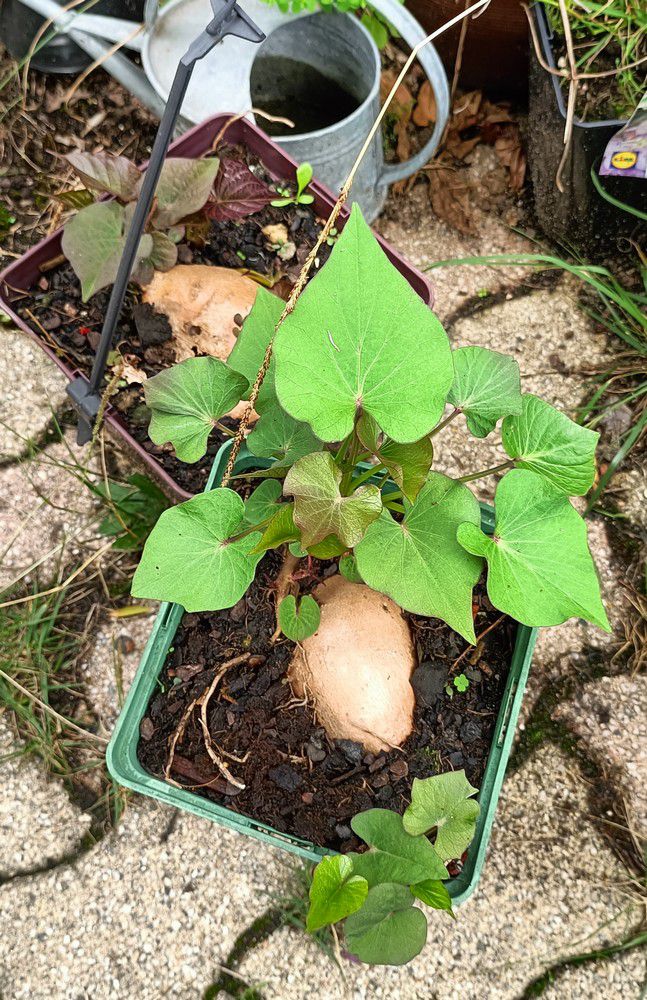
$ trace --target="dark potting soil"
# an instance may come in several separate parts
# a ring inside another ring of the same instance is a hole
[[[587,71],[602,75],[580,81],[576,94],[575,113],[580,120],[588,123],[618,119],[623,120],[630,118],[637,106],[629,101],[627,94],[613,73],[623,61],[623,56],[620,46],[612,40],[596,57]],[[568,67],[568,54],[565,40],[562,32],[560,16],[558,12],[555,17],[555,32],[553,44],[554,56],[558,66]],[[589,48],[594,40],[589,36],[575,36],[574,41],[576,47],[586,42]],[[568,99],[568,82],[562,79],[561,87],[565,106]],[[645,53],[640,46],[633,55],[636,60],[644,57]],[[638,74],[640,70],[635,68],[634,73]]]
[[[441,621],[408,614],[419,664],[412,678],[416,699],[413,733],[400,750],[373,755],[353,741],[331,741],[317,722],[311,709],[294,698],[285,675],[295,645],[287,639],[270,644],[275,625],[272,587],[280,557],[271,552],[246,596],[232,609],[219,612],[185,614],[159,679],[161,687],[153,696],[141,725],[138,753],[142,765],[155,776],[164,776],[171,740],[191,702],[205,691],[221,664],[245,652],[249,659],[227,669],[208,705],[208,726],[215,747],[234,777],[246,784],[242,792],[224,779],[206,752],[198,709],[193,710],[175,747],[171,777],[177,782],[241,814],[322,846],[347,852],[362,846],[349,827],[354,814],[374,806],[403,811],[409,803],[412,779],[463,768],[473,785],[480,787],[512,655],[516,624],[491,607],[481,583],[474,593],[476,636],[493,626],[477,647],[466,647],[466,642]],[[312,586],[336,570],[336,564],[313,561]],[[470,680],[466,691],[458,692],[452,679],[462,673]]]
[[[259,212],[237,221],[211,222],[207,220],[188,228],[188,240],[179,246],[179,263],[202,263],[238,269],[245,268],[267,278],[275,293],[286,299],[323,226],[311,207],[292,205],[278,208],[268,205]],[[15,307],[25,321],[47,345],[73,369],[90,374],[111,288],[97,292],[87,303],[82,303],[80,284],[70,265],[62,263],[43,275],[28,296],[17,301]],[[176,363],[170,342],[170,328],[166,319],[141,302],[141,290],[136,284],[130,284],[113,346],[147,376],[151,377]],[[217,430],[211,434],[207,455],[199,462],[189,466],[178,461],[171,446],[155,446],[147,436],[149,417],[141,384],[122,384],[111,397],[111,406],[121,417],[130,433],[160,464],[184,490],[195,494],[204,488],[215,455],[226,438]],[[276,249],[271,249],[261,230],[269,225],[283,223],[297,251],[287,263],[280,259]],[[258,160],[239,147],[221,147],[218,154],[243,158],[259,177],[269,184],[274,183]],[[319,255],[320,267],[327,260],[332,248],[324,244]],[[224,424],[234,429],[236,424],[225,417]],[[108,370],[104,386],[114,373]]]

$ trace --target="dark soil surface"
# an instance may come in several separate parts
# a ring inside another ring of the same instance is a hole
[[[268,205],[259,212],[237,221],[205,222],[195,227],[196,237],[193,242],[183,242],[178,249],[180,263],[202,263],[238,269],[247,268],[267,278],[275,293],[286,298],[323,225],[310,206],[289,206],[278,208]],[[16,303],[17,310],[36,333],[71,367],[88,375],[91,369],[110,293],[109,287],[93,295],[86,304],[82,302],[80,284],[70,265],[64,262],[42,276],[32,294]],[[118,328],[113,347],[149,377],[174,364],[175,356],[170,342],[171,332],[167,320],[141,302],[141,289],[131,283]],[[142,386],[121,381],[111,399],[112,407],[118,411],[132,435],[187,492],[198,493],[204,488],[213,460],[225,437],[216,430],[211,436],[208,452],[200,462],[189,466],[178,461],[171,446],[156,446],[147,438],[149,415],[145,404]],[[297,251],[287,263],[278,257],[278,248],[272,248],[261,231],[265,226],[284,223]],[[244,159],[267,184],[274,183],[257,159],[246,155],[242,147],[221,147],[218,154]],[[328,257],[332,248],[324,244],[320,253],[320,266]],[[113,370],[108,369],[104,385],[113,377]],[[235,423],[225,418],[224,423],[233,428]]]
[[[627,88],[622,86],[622,78],[609,75],[579,81],[576,99],[576,115],[580,120],[588,122],[630,118],[638,102],[633,103],[629,100]],[[596,57],[587,69],[589,73],[610,73],[623,63],[623,54],[620,47],[615,41],[611,41]],[[556,13],[553,19],[555,32],[553,44],[554,56],[558,66],[568,67],[568,55],[565,40],[562,32],[560,14]],[[577,50],[585,46],[592,49],[594,39],[590,36],[576,33],[573,40]],[[644,43],[634,52],[632,61],[637,60],[644,56]],[[568,81],[561,82],[565,105],[568,97]],[[641,79],[641,68],[637,67],[634,71],[636,82]]]
[[[142,723],[138,754],[145,769],[159,777],[164,775],[171,740],[188,706],[207,689],[219,666],[244,652],[250,657],[227,671],[209,703],[208,724],[214,744],[233,776],[246,784],[241,792],[219,774],[206,751],[197,709],[192,712],[175,749],[172,776],[176,781],[235,811],[322,846],[348,852],[362,846],[348,825],[354,813],[379,805],[403,812],[410,801],[411,779],[462,768],[477,788],[482,780],[513,649],[515,624],[492,609],[481,585],[475,590],[476,636],[495,625],[476,648],[468,647],[457,634],[440,621],[407,614],[414,637],[419,664],[412,681],[416,694],[414,731],[401,749],[374,756],[352,741],[330,741],[309,707],[294,699],[285,675],[295,645],[291,641],[269,642],[275,623],[271,586],[280,558],[274,553],[267,556],[247,595],[230,611],[185,614],[160,677],[161,689],[154,694]],[[336,572],[336,563],[314,562],[313,586],[323,577]],[[453,686],[453,678],[462,673],[469,679],[469,687],[462,694]]]

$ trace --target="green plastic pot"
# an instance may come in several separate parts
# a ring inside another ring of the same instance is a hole
[[[106,759],[109,772],[119,784],[178,808],[186,810],[296,855],[305,860],[316,862],[329,851],[293,835],[279,832],[266,824],[240,814],[187,790],[176,787],[148,773],[139,762],[137,754],[141,723],[185,611],[179,604],[162,603],[139,667],[107,749]],[[478,798],[481,807],[474,840],[461,873],[445,883],[456,906],[466,900],[476,887],[482,871],[500,792],[510,754],[517,719],[525,688],[537,634],[536,629],[518,625],[511,665]],[[220,449],[204,491],[212,490],[221,480],[231,446],[229,442]],[[236,465],[239,472],[266,464],[243,449]],[[492,533],[494,525],[494,514],[491,507],[482,504],[482,530]]]

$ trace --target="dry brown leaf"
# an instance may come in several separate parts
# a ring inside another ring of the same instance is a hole
[[[460,171],[442,165],[435,166],[428,171],[430,186],[430,198],[433,210],[437,216],[449,225],[467,235],[472,234],[471,209],[468,184],[462,179]]]
[[[459,160],[463,160],[481,141],[480,135],[465,140],[461,139],[457,132],[449,131],[445,145],[446,151]]]
[[[477,123],[479,118],[479,113],[482,101],[482,93],[479,91],[472,91],[457,98],[453,107],[450,125],[451,131],[461,131],[468,127]]]
[[[405,83],[401,83],[398,87],[394,96],[393,101],[389,110],[397,112],[395,105],[399,105],[401,109],[410,111],[414,103],[414,99],[409,89]],[[389,69],[382,72],[380,82],[380,93],[381,103],[384,103],[390,92],[397,78],[397,74]]]
[[[436,113],[437,115],[435,97],[430,82],[427,79],[421,86],[418,95],[417,103],[413,111],[412,116],[414,123],[419,127],[426,127],[436,122]]]
[[[166,272],[156,272],[151,283],[143,288],[142,299],[168,318],[173,336],[169,343],[178,362],[199,355],[209,355],[226,361],[236,341],[236,329],[248,314],[254,303],[258,287],[254,281],[232,269],[199,264],[191,265],[178,265]],[[241,403],[231,413],[238,417],[247,404]]]
[[[500,137],[495,141],[494,148],[500,162],[508,168],[510,185],[514,191],[519,191],[523,187],[526,170],[526,158],[522,147],[519,129],[515,127],[508,130],[506,134]]]
[[[118,358],[112,367],[113,371],[121,377],[128,385],[135,384],[143,384],[147,379],[147,375],[138,366],[140,360],[135,354],[126,354]]]
[[[411,154],[411,143],[407,128],[407,122],[401,119],[395,127],[395,133],[397,137],[396,150],[396,154],[400,163],[409,159]]]
[[[511,115],[507,106],[495,104],[487,100],[484,100],[480,109],[483,116],[484,123],[496,124],[499,123],[513,123],[514,119]]]

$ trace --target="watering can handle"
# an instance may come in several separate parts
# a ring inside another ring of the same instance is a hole
[[[450,100],[449,87],[444,67],[433,45],[429,43],[420,52],[417,57],[422,66],[431,85],[436,105],[436,120],[432,134],[426,144],[411,158],[401,163],[384,165],[379,183],[388,184],[407,178],[412,175],[429,161],[435,152],[441,140],[450,111]],[[396,0],[371,0],[372,7],[386,19],[399,33],[408,44],[412,48],[426,37],[426,33],[414,17]]]

